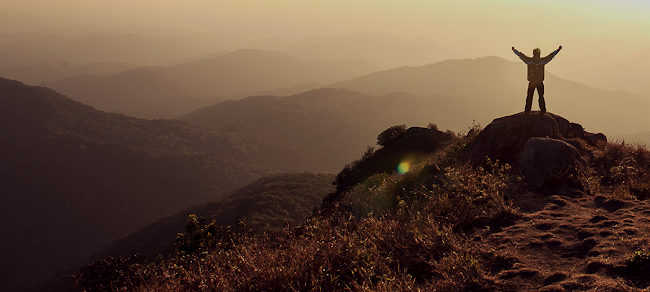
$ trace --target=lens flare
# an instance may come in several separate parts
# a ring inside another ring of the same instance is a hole
[[[408,162],[402,162],[398,165],[397,170],[397,172],[400,174],[404,174],[408,172],[410,168],[410,163]]]

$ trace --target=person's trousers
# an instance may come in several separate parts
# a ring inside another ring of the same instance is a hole
[[[539,106],[540,110],[542,113],[546,112],[546,107],[544,97],[544,86],[543,82],[529,82],[525,110],[526,113],[530,113],[531,110],[533,97],[536,88],[539,96]]]

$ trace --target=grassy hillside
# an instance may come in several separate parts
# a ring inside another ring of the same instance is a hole
[[[445,98],[422,99],[406,95],[392,95],[373,97],[344,90],[323,89],[286,98],[254,97],[240,101],[227,102],[196,116],[217,121],[214,127],[175,120],[147,120],[103,112],[65,97],[47,88],[27,86],[19,82],[2,79],[0,109],[2,118],[0,151],[2,182],[1,189],[8,199],[0,208],[6,218],[24,217],[29,219],[3,221],[2,230],[17,235],[1,244],[5,251],[3,268],[13,271],[2,278],[3,286],[14,288],[34,283],[49,274],[74,266],[82,259],[123,235],[165,216],[199,203],[219,199],[229,192],[271,172],[288,171],[335,172],[376,141],[376,128],[404,120],[427,124],[421,116],[411,116],[412,110],[398,107],[405,99],[420,107],[419,112]]]
[[[335,174],[292,173],[283,173],[266,176],[240,189],[225,199],[217,201],[205,202],[161,219],[140,229],[113,243],[96,258],[102,258],[112,256],[126,256],[137,254],[150,258],[154,258],[159,255],[171,255],[178,246],[174,244],[177,234],[184,231],[189,214],[193,214],[203,219],[206,224],[214,221],[217,226],[230,226],[235,227],[242,219],[251,228],[257,232],[265,232],[275,230],[290,224],[294,225],[299,223],[312,213],[313,209],[320,206],[325,195],[333,191]]]
[[[3,268],[12,271],[2,278],[3,286],[12,289],[34,283],[47,275],[73,266],[81,259],[119,237],[162,217],[198,203],[218,199],[228,192],[272,171],[297,171],[336,172],[375,142],[379,129],[399,123],[427,124],[436,115],[472,115],[459,108],[438,106],[453,99],[442,96],[423,98],[400,94],[375,97],[343,90],[323,89],[288,97],[253,97],[239,101],[226,102],[196,113],[194,122],[207,124],[213,127],[172,120],[145,120],[100,111],[72,100],[46,88],[27,86],[18,82],[2,79],[2,126],[0,130],[3,140],[0,144],[2,191],[8,198],[1,208],[6,219],[1,230],[17,236],[3,242]],[[22,221],[9,218],[28,218]]]
[[[71,100],[47,88],[27,86],[15,81],[0,79],[0,137],[0,191],[2,195],[0,232],[8,235],[0,244],[2,248],[0,266],[3,271],[0,282],[3,289],[14,290],[39,280],[49,273],[72,267],[81,259],[120,236],[164,216],[205,201],[222,198],[226,193],[253,181],[273,170],[251,161],[262,155],[251,155],[246,151],[250,147],[273,150],[257,137],[221,133],[208,128],[174,120],[143,120],[116,114],[108,114]]]
[[[647,269],[650,264],[649,238],[645,232],[650,225],[646,219],[650,153],[644,149],[621,144],[574,139],[580,146],[582,157],[588,163],[573,180],[579,181],[579,187],[560,179],[542,189],[526,184],[512,166],[489,163],[484,167],[472,167],[464,163],[460,155],[480,131],[476,128],[467,134],[456,135],[449,144],[412,166],[407,172],[379,173],[345,192],[329,197],[318,215],[310,218],[301,225],[262,235],[251,234],[247,229],[220,230],[197,222],[191,215],[184,238],[198,238],[202,243],[176,257],[148,262],[136,257],[105,259],[83,267],[77,275],[78,288],[93,291],[126,289],[137,291],[351,291],[533,291],[567,291],[586,290],[609,291],[641,291],[649,286]]]

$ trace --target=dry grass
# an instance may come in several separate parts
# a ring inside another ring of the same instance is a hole
[[[472,168],[459,162],[459,153],[474,133],[460,135],[445,149],[414,165],[407,174],[377,174],[343,196],[348,203],[337,204],[340,208],[326,216],[315,215],[299,226],[259,235],[248,232],[220,234],[229,244],[214,244],[205,249],[183,254],[171,259],[146,262],[135,259],[115,259],[87,266],[80,270],[77,282],[79,291],[364,291],[489,291],[497,287],[489,274],[490,267],[500,263],[499,257],[482,258],[476,244],[465,236],[472,230],[500,229],[523,216],[513,209],[510,198],[525,187],[519,178],[512,175],[509,166],[490,162],[486,168]],[[648,195],[650,153],[642,147],[631,147],[623,144],[603,143],[588,148],[590,166],[581,175],[581,181],[592,193],[606,191],[617,196],[645,199]],[[637,253],[630,258],[630,269],[648,268],[648,253]],[[202,234],[210,240],[210,234]]]
[[[590,163],[590,168],[584,176],[585,185],[590,187],[590,190],[595,193],[605,193],[617,198],[626,199],[631,199],[636,198],[642,200],[650,198],[650,152],[643,145],[628,145],[624,143],[600,143],[596,145],[588,148]]]
[[[445,292],[449,289],[462,290],[467,286],[478,285],[481,281],[479,268],[468,247],[465,239],[448,228],[441,227],[428,215],[406,216],[401,213],[375,218],[356,219],[340,217],[313,219],[300,228],[288,229],[258,237],[247,244],[235,246],[227,250],[215,250],[205,253],[188,255],[157,263],[133,264],[119,267],[133,273],[97,290],[119,290],[123,288],[130,290],[145,291],[366,291],[386,290],[405,291],[421,287],[445,287]]]

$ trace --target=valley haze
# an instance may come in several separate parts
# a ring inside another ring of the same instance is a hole
[[[217,205],[244,211],[223,212],[230,226],[237,216],[251,216],[260,227],[266,219],[276,228],[289,219],[296,223],[318,204],[296,207],[297,193],[314,186],[309,203],[327,195],[326,181],[377,143],[377,136],[390,126],[428,127],[463,134],[478,125],[485,126],[494,119],[523,111],[526,97],[526,67],[509,48],[514,46],[529,56],[536,47],[545,55],[562,45],[563,49],[546,68],[546,100],[548,111],[579,123],[588,131],[605,133],[610,140],[649,145],[650,132],[650,2],[630,0],[565,1],[465,0],[348,1],[172,0],[51,1],[27,0],[0,3],[0,132],[4,135],[0,145],[0,197],[3,201],[0,233],[16,235],[0,244],[0,291],[46,291],[46,287],[59,283],[64,291],[79,266],[143,238],[152,227],[164,228],[171,217],[177,227],[190,211]],[[268,189],[263,204],[246,190]],[[303,185],[290,185],[290,179],[303,179]],[[164,236],[184,230],[165,230]],[[300,209],[300,216],[290,212]]]

